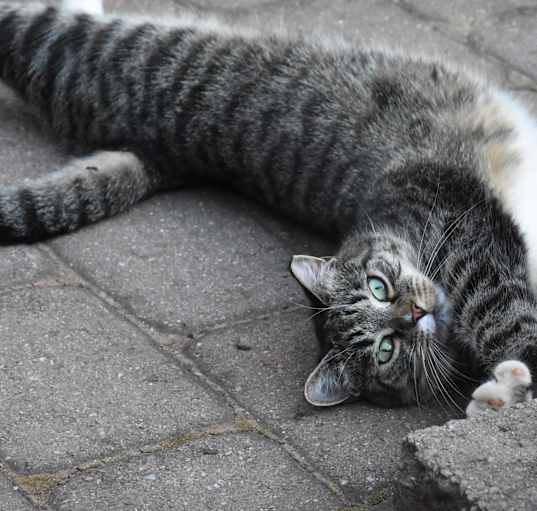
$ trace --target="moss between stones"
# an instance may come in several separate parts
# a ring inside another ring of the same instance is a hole
[[[207,430],[198,432],[189,432],[181,434],[177,436],[166,439],[159,442],[159,446],[164,449],[172,449],[177,448],[196,440],[204,439],[210,436],[215,436],[227,433],[239,432],[241,433],[257,431],[258,426],[255,420],[245,417],[236,417],[233,424],[223,424],[209,427]]]
[[[34,503],[38,505],[46,505],[52,493],[55,489],[63,480],[60,476],[52,474],[35,474],[33,475],[17,475],[15,478],[15,482],[24,492],[28,494]]]
[[[193,441],[209,437],[209,432],[188,432],[168,439],[162,440],[159,444],[161,448],[168,449],[174,449],[180,447]]]
[[[379,505],[385,501],[388,497],[386,489],[382,488],[377,491],[369,495],[364,503],[348,507],[341,507],[336,510],[338,511],[373,511],[377,505]]]
[[[374,506],[378,505],[385,501],[387,498],[386,489],[382,488],[368,496],[367,500],[367,504]]]
[[[212,426],[205,431],[193,432],[188,432],[160,441],[158,446],[163,449],[175,449],[191,442],[226,433],[244,433],[257,431],[258,427],[257,422],[253,419],[246,417],[239,416],[231,423]],[[42,473],[43,474],[21,475],[16,475],[14,478],[16,485],[30,497],[34,504],[41,506],[46,505],[55,489],[59,485],[68,477],[67,473],[52,474]],[[112,463],[119,460],[121,456],[116,457],[112,456],[82,464],[77,469],[81,471],[89,470]],[[158,450],[158,447],[154,446],[150,451]]]
[[[255,431],[258,427],[257,423],[255,420],[245,417],[236,417],[235,422],[238,431],[241,432],[251,432]]]

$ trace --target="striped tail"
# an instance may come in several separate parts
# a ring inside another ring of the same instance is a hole
[[[87,158],[75,159],[62,169],[45,177],[13,186],[0,186],[0,245],[16,241],[33,242],[63,233],[72,231],[82,226],[119,213],[151,194],[158,188],[157,174],[152,172],[133,153],[117,151],[113,152],[99,152]]]

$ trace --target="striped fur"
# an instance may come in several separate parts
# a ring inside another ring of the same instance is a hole
[[[117,151],[103,151],[86,158],[76,159],[60,170],[28,184],[0,187],[0,244],[10,240],[30,241],[71,231],[80,226],[100,220],[126,210],[132,205],[152,193],[158,186],[158,176],[149,172],[147,167],[133,153]]]
[[[339,240],[343,246],[330,265],[303,258],[293,271],[316,300],[329,311],[319,317],[318,332],[335,352],[310,377],[312,396],[334,388],[334,399],[361,394],[385,403],[414,401],[422,393],[448,394],[449,376],[457,370],[445,357],[456,357],[481,375],[506,358],[521,359],[537,374],[537,320],[535,299],[529,288],[524,241],[502,202],[499,173],[518,159],[517,147],[512,144],[513,123],[491,122],[491,112],[498,112],[498,96],[491,87],[437,62],[325,42],[257,34],[186,16],[169,26],[82,14],[62,13],[53,8],[0,6],[0,77],[40,110],[59,136],[95,150],[113,151],[96,156],[112,163],[87,165],[62,171],[36,183],[12,188],[0,187],[0,241],[35,241],[113,215],[157,190],[200,181],[223,183]],[[377,264],[384,267],[382,274],[393,273],[394,299],[381,305],[372,300],[366,280]],[[399,355],[390,372],[374,364],[380,330],[397,336]],[[421,297],[435,295],[428,320],[402,322]],[[425,346],[429,357],[416,358],[416,346]],[[346,373],[343,390],[333,375]],[[425,386],[429,371],[438,373],[437,379]],[[322,380],[324,367],[329,367],[330,385]]]

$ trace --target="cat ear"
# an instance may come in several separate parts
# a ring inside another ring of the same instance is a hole
[[[335,272],[335,265],[336,259],[332,258],[328,260],[311,256],[303,255],[294,255],[290,267],[292,273],[301,285],[319,299],[322,303],[326,304],[327,300],[327,287]]]
[[[305,384],[304,392],[305,398],[311,405],[321,407],[333,406],[341,403],[348,399],[352,394],[351,390],[352,388],[350,371],[345,367],[345,363],[337,355],[337,351],[332,348],[328,353],[321,361],[309,376]]]

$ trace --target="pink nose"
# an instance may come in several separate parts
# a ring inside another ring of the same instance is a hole
[[[414,322],[416,322],[427,313],[426,311],[417,305],[416,304],[412,304],[411,308],[411,312],[412,316]]]

